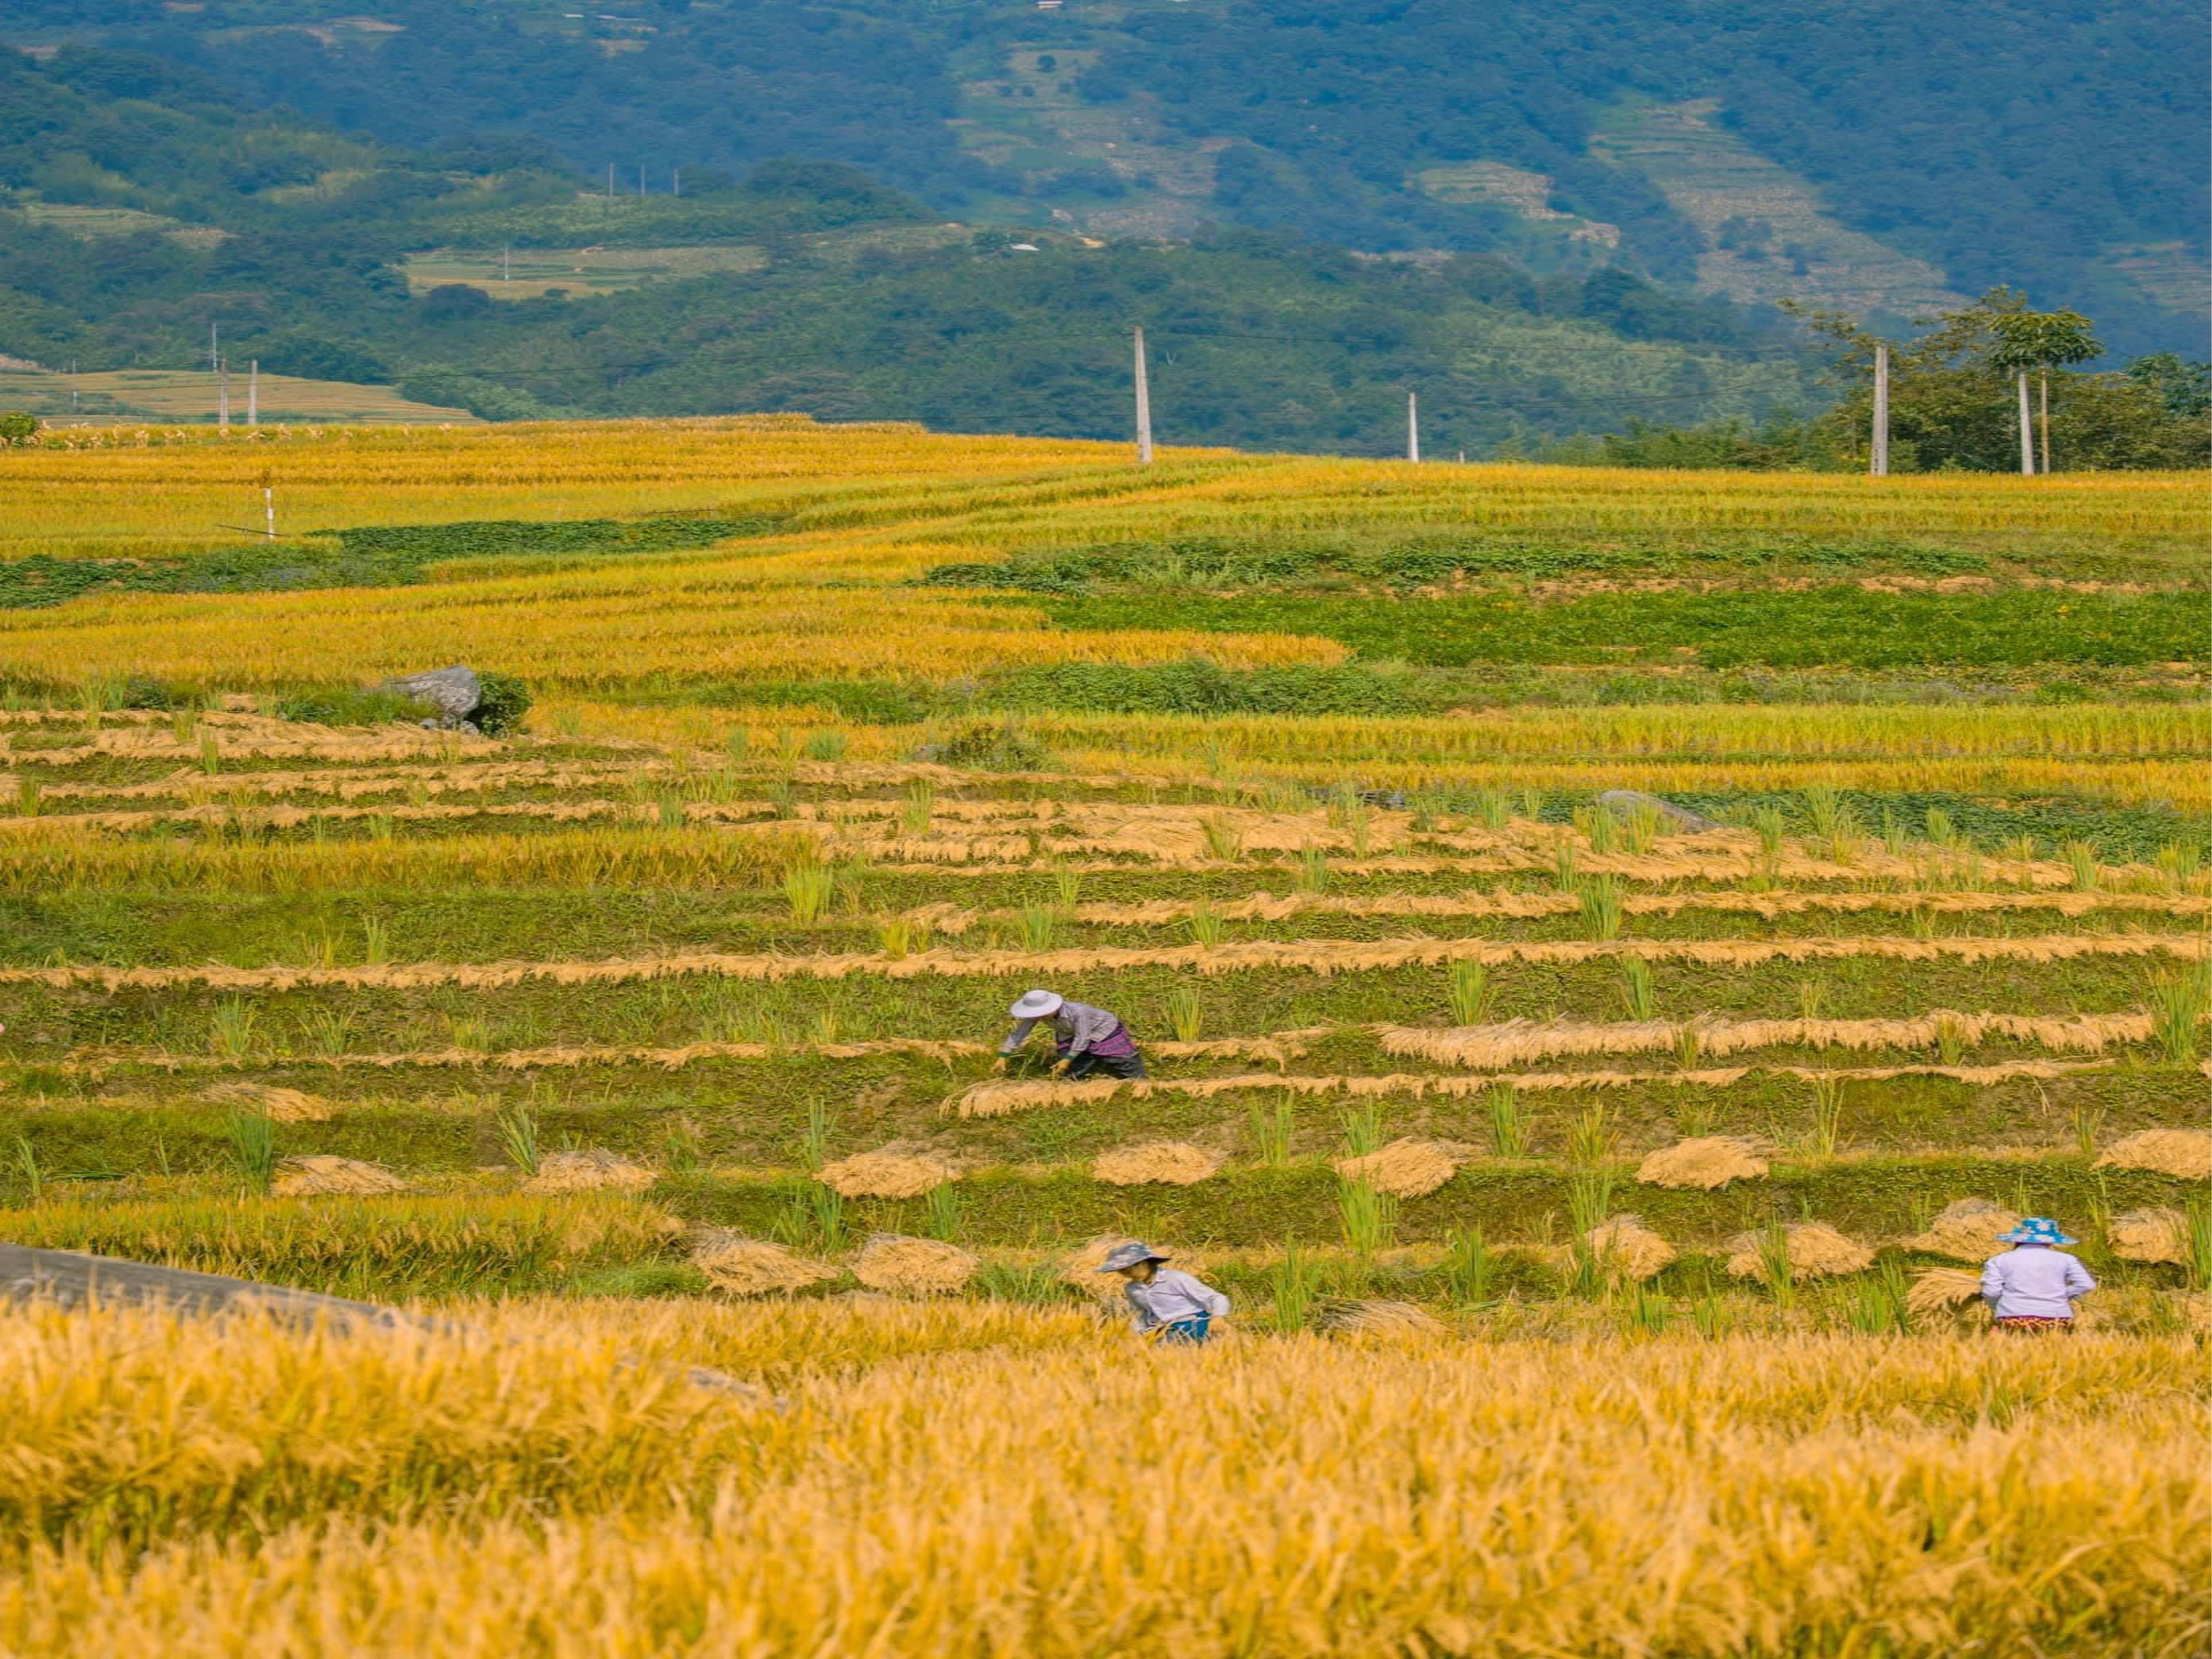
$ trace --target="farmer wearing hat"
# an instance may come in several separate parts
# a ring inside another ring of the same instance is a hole
[[[1157,1334],[1157,1340],[1165,1343],[1198,1345],[1208,1341],[1211,1320],[1226,1316],[1231,1309],[1228,1298],[1188,1273],[1159,1266],[1170,1258],[1139,1243],[1128,1243],[1112,1250],[1097,1272],[1120,1274],[1127,1281],[1123,1293],[1132,1310],[1133,1328],[1139,1335]]]
[[[1981,1292],[1991,1306],[1995,1329],[2027,1332],[2071,1328],[2074,1301],[2096,1289],[2094,1280],[2076,1258],[2054,1247],[2075,1243],[2048,1218],[2028,1218],[1997,1239],[2015,1247],[1987,1261]]]
[[[1078,1080],[1102,1071],[1117,1079],[1141,1079],[1147,1075],[1142,1058],[1121,1019],[1107,1011],[1068,1000],[1047,989],[1031,989],[1012,1005],[1010,1011],[1016,1023],[1000,1048],[996,1069],[1004,1070],[1007,1059],[1018,1050],[1041,1021],[1050,1019],[1061,1073]]]

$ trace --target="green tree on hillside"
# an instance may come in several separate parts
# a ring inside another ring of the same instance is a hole
[[[2016,312],[1995,319],[1991,325],[1997,338],[1991,359],[1996,367],[2014,372],[2024,378],[2031,368],[2039,372],[2040,381],[2040,471],[2047,474],[2051,469],[2050,425],[2050,376],[2051,367],[2090,362],[2103,355],[2105,346],[2092,334],[2088,318],[2069,310],[2050,313]]]

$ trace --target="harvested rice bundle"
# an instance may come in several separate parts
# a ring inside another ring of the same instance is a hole
[[[1743,1137],[1712,1136],[1687,1139],[1650,1153],[1640,1164],[1635,1178],[1640,1182],[1673,1188],[1717,1189],[1735,1180],[1763,1177],[1770,1171],[1759,1142]]]
[[[1103,1303],[1118,1307],[1122,1304],[1125,1281],[1117,1276],[1106,1274],[1100,1270],[1108,1256],[1125,1245],[1141,1242],[1121,1234],[1097,1236],[1063,1259],[1060,1280]]]
[[[2175,1208],[2160,1206],[2135,1209],[2112,1218],[2106,1233],[2114,1255],[2125,1261],[2185,1265],[2190,1260],[2191,1235],[2188,1217]]]
[[[1097,1156],[1091,1167],[1095,1180],[1118,1187],[1156,1183],[1187,1186],[1210,1178],[1218,1172],[1223,1159],[1218,1154],[1188,1142],[1158,1141],[1107,1150]]]
[[[1824,1223],[1803,1222],[1785,1224],[1786,1256],[1792,1280],[1862,1272],[1874,1262],[1873,1252]],[[1764,1234],[1748,1231],[1730,1240],[1727,1271],[1737,1278],[1761,1277],[1767,1268],[1762,1249]]]
[[[1633,1213],[1622,1213],[1613,1217],[1588,1231],[1583,1239],[1605,1273],[1639,1283],[1649,1279],[1677,1259],[1676,1249]]]
[[[940,1241],[888,1234],[871,1235],[852,1265],[853,1273],[863,1285],[876,1290],[905,1295],[946,1294],[964,1286],[981,1267],[978,1257]]]
[[[787,1294],[839,1276],[837,1269],[769,1243],[747,1238],[725,1229],[708,1229],[696,1236],[689,1260],[704,1273],[712,1287],[740,1296]]]
[[[1442,1335],[1446,1328],[1442,1322],[1417,1304],[1400,1300],[1340,1299],[1325,1302],[1317,1309],[1313,1320],[1314,1329],[1334,1334],[1396,1340],[1421,1339]]]
[[[204,1091],[202,1097],[210,1102],[246,1105],[263,1113],[273,1121],[283,1123],[327,1121],[335,1112],[328,1100],[301,1091],[241,1080],[215,1085]]]
[[[404,1183],[395,1175],[373,1164],[330,1155],[307,1155],[284,1159],[270,1190],[279,1196],[391,1194],[404,1190]]]
[[[959,1178],[958,1168],[935,1154],[907,1150],[896,1144],[874,1152],[860,1153],[823,1166],[817,1178],[843,1196],[902,1199],[920,1196]]]
[[[601,1190],[643,1191],[653,1186],[657,1177],[652,1170],[604,1149],[589,1148],[544,1154],[534,1174],[524,1183],[523,1190],[532,1193],[556,1194]]]
[[[1915,1277],[1905,1297],[1907,1310],[1915,1316],[1927,1316],[1963,1306],[1980,1297],[1982,1279],[1978,1273],[1955,1268],[1941,1267],[1926,1270]]]
[[[1970,1261],[1982,1261],[1999,1252],[1998,1236],[2016,1227],[2021,1217],[1990,1200],[1967,1197],[1953,1202],[1935,1218],[1925,1231],[1904,1241],[1908,1249]]]
[[[1377,1192],[1399,1198],[1419,1197],[1431,1193],[1449,1182],[1457,1171],[1459,1160],[1451,1148],[1435,1141],[1403,1137],[1367,1155],[1338,1159],[1334,1166],[1343,1178],[1365,1184]]]
[[[2212,1133],[2191,1130],[2156,1129],[2140,1132],[2112,1144],[2096,1161],[2098,1166],[2148,1170],[2188,1180],[2201,1181],[2212,1177]]]

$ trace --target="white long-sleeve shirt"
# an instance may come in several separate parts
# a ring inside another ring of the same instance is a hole
[[[2063,1319],[2073,1317],[2072,1301],[2096,1289],[2095,1281],[2074,1255],[2048,1246],[2020,1246],[1987,1261],[1983,1278],[1982,1296],[1990,1304],[1995,1318],[2028,1316]]]
[[[1158,1326],[1177,1323],[1206,1314],[1216,1318],[1228,1316],[1231,1305],[1227,1297],[1187,1273],[1172,1268],[1158,1268],[1149,1283],[1127,1282],[1123,1294],[1132,1308],[1133,1328],[1141,1334]]]

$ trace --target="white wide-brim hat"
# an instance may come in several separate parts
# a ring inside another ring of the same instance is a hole
[[[1011,1006],[1010,1013],[1018,1019],[1031,1019],[1045,1018],[1054,1013],[1063,1006],[1065,999],[1058,994],[1040,988],[1029,991]]]

